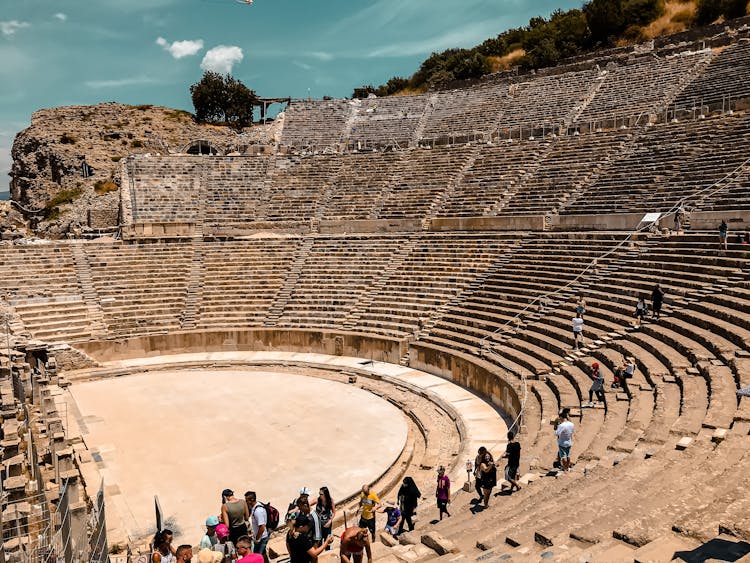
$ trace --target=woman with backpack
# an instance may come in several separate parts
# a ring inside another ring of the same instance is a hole
[[[325,486],[321,486],[315,509],[319,517],[321,528],[322,541],[324,542],[331,533],[333,520],[336,512],[336,508],[330,494],[329,489]],[[330,550],[330,545],[328,545],[325,550]]]
[[[648,307],[646,302],[646,298],[644,294],[640,294],[634,313],[637,320],[636,328],[640,328],[642,321],[647,315],[648,311]]]

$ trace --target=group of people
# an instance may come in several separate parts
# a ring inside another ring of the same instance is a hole
[[[198,545],[198,563],[268,563],[267,545],[270,534],[269,510],[276,510],[259,502],[254,491],[245,492],[244,498],[238,498],[230,488],[222,491],[220,513],[207,517],[205,521],[206,530]],[[357,525],[346,527],[340,538],[340,560],[344,563],[362,563],[365,553],[368,563],[372,563],[371,541],[375,541],[377,512],[386,514],[384,530],[396,538],[407,528],[411,532],[415,529],[414,518],[422,493],[411,476],[405,476],[398,491],[397,502],[383,503],[368,483],[361,488],[356,515],[360,516]],[[310,489],[303,487],[296,498],[291,502],[285,519],[288,527],[286,543],[291,563],[313,563],[321,553],[330,549],[334,539],[332,528],[337,509],[327,487],[321,487],[316,499],[310,500]],[[173,532],[167,529],[156,532],[150,563],[164,563],[189,562],[193,557],[193,549],[191,545],[172,546]],[[497,471],[493,455],[484,447],[480,447],[474,463],[477,492],[484,507],[488,506],[492,490],[497,484]],[[502,457],[506,459],[505,478],[511,485],[510,491],[521,489],[518,479],[521,447],[513,432],[509,432],[506,450]],[[437,473],[435,496],[440,519],[451,514],[448,509],[451,500],[451,483],[444,466],[439,466]]]
[[[572,350],[579,350],[585,345],[584,340],[584,315],[586,311],[586,302],[583,296],[579,296],[576,302],[575,315],[572,319],[573,343]],[[665,291],[658,282],[651,291],[651,320],[657,320],[660,318],[661,310],[664,303]],[[643,320],[648,317],[649,311],[649,306],[647,302],[647,295],[644,293],[640,293],[633,314],[636,320],[634,327],[639,329]]]

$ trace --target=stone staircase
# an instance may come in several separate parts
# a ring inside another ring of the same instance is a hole
[[[184,310],[180,318],[180,324],[182,329],[196,329],[201,307],[202,297],[203,280],[205,276],[204,261],[204,251],[202,242],[195,240],[193,242],[193,255],[188,276],[188,279]]]
[[[448,183],[446,187],[435,199],[431,204],[425,215],[425,219],[423,219],[423,230],[428,230],[430,220],[435,217],[449,199],[454,195],[456,188],[463,180],[466,174],[474,164],[479,155],[479,146],[474,146],[471,150],[466,160],[458,172]]]
[[[425,105],[425,108],[421,117],[414,131],[413,136],[409,144],[410,147],[417,147],[423,135],[428,122],[429,122],[434,112],[434,108],[437,102],[438,96],[437,94],[432,94]]]
[[[270,307],[263,326],[275,326],[282,315],[287,304],[290,300],[306,262],[311,248],[314,243],[314,237],[308,236],[298,245],[293,255],[291,266],[286,276],[283,284],[276,295],[273,303]]]
[[[98,294],[94,286],[93,281],[90,264],[83,248],[82,243],[77,242],[71,244],[71,252],[73,259],[74,265],[84,301],[86,305],[90,324],[90,333],[92,338],[100,338],[106,336],[107,330]]]
[[[358,324],[360,318],[373,302],[375,298],[386,289],[390,276],[402,266],[405,260],[411,253],[419,241],[419,234],[410,234],[405,241],[400,247],[398,251],[394,253],[391,259],[381,275],[372,283],[369,290],[349,312],[343,320],[342,325],[345,330],[354,330]]]
[[[552,140],[550,141],[543,141],[546,145],[524,172],[524,173],[513,186],[508,187],[503,195],[499,200],[485,208],[482,213],[483,216],[496,216],[515,195],[520,192],[528,180],[535,174],[538,169],[542,167],[545,160],[552,151],[556,142]]]
[[[605,81],[606,74],[600,74],[594,82],[580,105],[574,108],[572,112],[566,117],[565,122],[566,127],[577,122],[579,118],[593,100],[603,85]]]
[[[398,167],[394,162],[393,170],[385,188],[381,192],[379,197],[368,216],[369,219],[378,219],[384,205],[389,199],[396,181],[397,180],[396,176]],[[408,158],[408,156],[404,155],[400,158]]]

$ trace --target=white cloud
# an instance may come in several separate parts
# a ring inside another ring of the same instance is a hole
[[[304,70],[309,71],[313,69],[314,68],[310,65],[302,62],[301,61],[293,60],[292,63],[293,64],[298,67]]]
[[[496,26],[493,22],[477,22],[453,29],[443,34],[419,40],[391,43],[383,47],[378,48],[368,53],[368,57],[398,57],[429,54],[433,52],[438,52],[453,47],[461,46],[468,47],[491,35]]]
[[[334,55],[328,52],[316,51],[308,53],[309,56],[318,60],[323,61],[330,61],[334,59]]]
[[[0,21],[0,33],[7,37],[13,36],[17,30],[31,26],[28,22],[21,22],[17,20],[11,20],[9,21]]]
[[[204,46],[203,39],[176,41],[170,44],[164,37],[158,37],[155,43],[171,54],[174,59],[179,59],[197,54]]]
[[[217,72],[223,74],[231,73],[233,66],[243,60],[244,56],[242,49],[236,46],[228,46],[220,45],[209,50],[205,55],[200,66],[204,70]]]
[[[84,84],[88,87],[93,89],[116,88],[141,85],[157,84],[159,81],[153,78],[143,75],[139,76],[131,77],[121,79],[99,80],[86,81]]]
[[[67,21],[68,17],[67,15],[61,12],[58,12],[53,15],[54,18],[59,20],[60,21],[64,22]]]

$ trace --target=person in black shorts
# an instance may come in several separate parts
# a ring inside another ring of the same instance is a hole
[[[518,482],[518,477],[520,462],[521,445],[515,439],[515,434],[510,430],[507,435],[508,443],[503,457],[507,459],[507,465],[505,471],[505,478],[511,485],[510,492],[513,492],[514,488],[519,491],[521,488]]]

